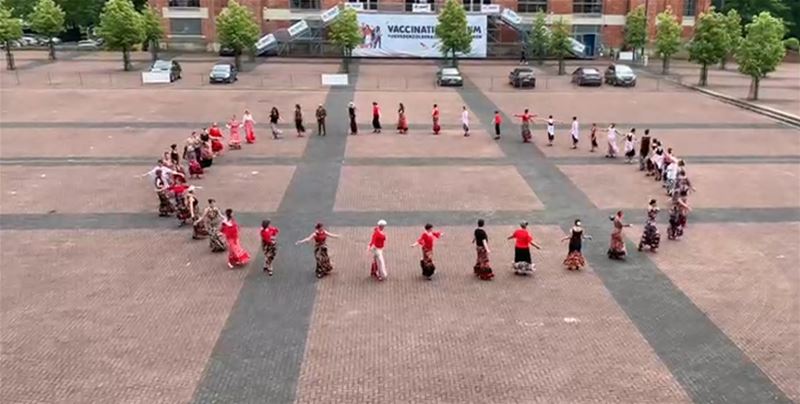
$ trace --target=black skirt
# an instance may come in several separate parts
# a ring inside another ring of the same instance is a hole
[[[529,248],[515,248],[514,261],[515,262],[523,262],[532,263],[531,255],[530,250]]]

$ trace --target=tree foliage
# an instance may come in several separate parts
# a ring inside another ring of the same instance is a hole
[[[65,30],[65,13],[58,4],[55,3],[54,0],[39,0],[35,6],[33,11],[29,17],[32,29],[36,32],[48,38],[49,56],[50,60],[56,60],[53,38]]]
[[[544,58],[547,56],[549,44],[549,31],[546,24],[546,15],[540,11],[534,15],[533,24],[528,39],[528,46],[531,52],[531,55],[536,59],[538,64],[543,64]]]
[[[635,51],[639,49],[643,51],[647,41],[647,19],[644,6],[638,6],[626,15],[624,30],[624,37],[625,43]]]
[[[564,59],[566,56],[570,55],[572,51],[571,33],[571,28],[561,17],[559,19],[553,22],[551,28],[549,46],[549,53],[557,58],[558,62],[558,74],[561,75],[565,74]]]
[[[33,10],[34,4],[35,6],[35,1],[31,0],[4,0],[5,4],[7,8],[11,10],[11,16],[18,18],[26,18]]]
[[[141,15],[135,9],[131,0],[108,0],[101,14],[100,19],[99,35],[104,39],[108,48],[112,50],[120,50],[123,54],[123,67],[126,71],[130,69],[129,53],[133,46],[142,42],[144,35],[144,29]]]
[[[706,12],[701,13],[696,21],[694,35],[688,46],[689,54],[689,60],[701,65],[701,71],[699,85],[703,86],[707,85],[708,66],[720,62],[726,53],[728,39],[728,34],[725,27],[723,14],[716,12],[713,8]]]
[[[673,13],[671,7],[667,7],[667,9],[657,15],[657,33],[655,45],[656,51],[662,60],[662,74],[667,74],[669,70],[669,63],[672,56],[680,50],[682,28],[676,17]]]
[[[736,57],[739,71],[751,77],[750,98],[757,99],[760,80],[765,77],[767,73],[774,71],[784,58],[786,52],[782,40],[785,33],[785,27],[782,20],[773,16],[768,12],[762,12],[754,18],[746,27],[746,35],[736,52]]]
[[[100,15],[109,0],[57,0],[62,9],[64,10],[66,19],[66,26],[75,28],[87,28],[95,26],[100,23]]]
[[[741,26],[742,19],[737,10],[731,8],[723,17],[723,23],[728,36],[728,40],[725,44],[726,51],[720,62],[720,68],[725,69],[728,58],[734,54],[742,39],[742,24]]]
[[[5,44],[7,64],[7,70],[14,70],[15,68],[14,56],[11,49],[11,42],[22,37],[22,24],[20,19],[13,16],[13,10],[7,7],[4,1],[0,0],[0,42]]]
[[[216,20],[217,34],[221,46],[232,49],[235,54],[235,62],[237,69],[241,69],[241,56],[244,51],[252,52],[259,38],[261,31],[252,12],[246,7],[242,6],[235,0],[231,0],[218,16]]]
[[[153,61],[157,60],[158,56],[159,44],[164,35],[164,31],[162,26],[160,17],[157,10],[149,6],[145,6],[142,11],[143,38],[144,42],[148,47],[150,49]]]
[[[345,70],[349,69],[349,62],[353,49],[363,41],[360,30],[357,18],[357,12],[353,9],[349,8],[345,8],[339,15],[329,28],[329,36],[334,44],[342,49],[345,62]]]
[[[461,2],[454,0],[448,0],[440,13],[438,17],[438,25],[436,29],[436,35],[440,41],[440,51],[445,57],[452,54],[452,63],[456,64],[456,53],[467,53],[471,51],[472,45],[472,34],[469,30],[466,17],[466,13]]]

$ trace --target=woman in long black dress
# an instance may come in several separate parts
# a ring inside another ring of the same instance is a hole
[[[488,254],[490,253],[488,236],[483,228],[485,223],[483,219],[479,219],[477,223],[478,227],[474,231],[474,237],[473,242],[476,246],[477,258],[474,267],[474,272],[477,277],[482,280],[491,280],[494,276],[490,263]]]
[[[585,260],[582,254],[582,240],[584,239],[591,240],[591,236],[585,234],[579,219],[576,219],[569,236],[564,237],[561,242],[569,240],[569,245],[568,254],[562,264],[569,270],[579,270],[585,266]]]
[[[353,102],[351,101],[348,106],[348,110],[350,130],[350,134],[352,135],[356,135],[357,133],[356,112],[356,108]]]

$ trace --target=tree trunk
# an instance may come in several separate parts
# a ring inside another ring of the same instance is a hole
[[[544,64],[544,54],[541,52],[540,51],[537,55],[537,64],[541,66],[542,65]]]
[[[155,40],[151,40],[148,45],[150,49],[151,55],[152,63],[155,63],[158,59],[158,42]]]
[[[7,70],[15,70],[16,67],[15,64],[14,56],[11,50],[11,41],[6,41],[6,52],[7,66]]]
[[[559,56],[558,59],[558,75],[564,75],[565,73],[564,57],[563,56]]]
[[[701,65],[701,69],[700,76],[699,86],[704,87],[707,85],[708,67],[709,66],[705,63]]]
[[[349,49],[344,49],[343,54],[343,67],[344,73],[349,73],[350,56],[350,52]]]
[[[760,78],[754,75],[751,79],[749,99],[752,100],[757,100],[759,91]]]
[[[56,59],[55,45],[52,39],[52,37],[48,42],[49,52],[48,56],[50,61],[55,61]]]
[[[720,62],[720,69],[722,70],[726,70],[727,59],[727,55],[723,57]]]
[[[662,55],[662,75],[666,75],[669,71],[670,57],[665,55]]]
[[[129,50],[127,47],[123,47],[122,51],[123,57],[123,67],[124,71],[129,71],[131,66],[130,65],[130,59]]]
[[[241,69],[241,52],[240,50],[236,50],[235,53],[235,58],[234,63],[236,67],[236,69],[240,71]]]

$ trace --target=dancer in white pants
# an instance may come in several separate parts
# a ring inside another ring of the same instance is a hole
[[[387,223],[385,220],[379,220],[376,227],[373,232],[368,248],[368,250],[372,252],[373,256],[373,262],[371,266],[371,276],[375,277],[378,281],[382,281],[386,279],[387,275],[385,261],[383,255],[383,251],[386,241],[386,237],[384,230]]]

